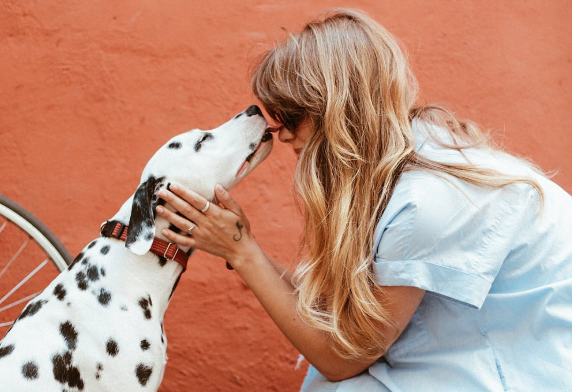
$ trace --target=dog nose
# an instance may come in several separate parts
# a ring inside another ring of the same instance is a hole
[[[252,105],[244,111],[248,117],[255,115],[263,116],[261,109],[256,105]]]

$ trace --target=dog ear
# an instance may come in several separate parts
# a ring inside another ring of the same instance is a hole
[[[159,190],[164,183],[164,177],[157,178],[150,176],[145,182],[141,183],[134,195],[133,200],[128,234],[126,240],[126,247],[136,254],[141,255],[145,254],[150,250],[155,234],[155,208],[162,200],[158,198],[158,194]]]

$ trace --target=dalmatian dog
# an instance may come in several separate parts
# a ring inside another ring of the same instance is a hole
[[[171,226],[169,222],[155,214],[155,206],[164,203],[157,193],[173,182],[188,187],[209,200],[214,199],[214,187],[218,183],[229,189],[241,180],[271,152],[273,135],[266,131],[267,124],[259,108],[253,105],[217,129],[206,131],[196,129],[174,137],[156,152],[144,169],[138,189],[103,227],[109,235],[95,239],[84,248],[67,270],[63,271],[40,295],[30,301],[0,343],[0,392],[156,391],[161,383],[167,359],[167,342],[163,328],[164,315],[184,268],[180,255],[173,255],[173,250],[188,257],[193,250],[168,244],[164,253],[150,253],[157,241],[167,242],[160,231]],[[110,231],[119,228],[124,241]],[[168,203],[165,207],[175,211]]]

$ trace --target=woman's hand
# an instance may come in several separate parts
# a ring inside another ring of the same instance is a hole
[[[208,209],[204,210],[208,202],[205,198],[190,190],[175,184],[171,184],[170,191],[163,190],[159,193],[160,197],[173,206],[182,216],[159,205],[156,209],[157,213],[183,231],[188,232],[191,227],[190,236],[184,236],[167,229],[162,232],[170,241],[181,245],[199,249],[226,259],[233,266],[243,260],[251,247],[257,245],[250,231],[250,224],[241,208],[232,198],[228,191],[218,184],[215,189],[215,195],[220,205],[211,203]]]

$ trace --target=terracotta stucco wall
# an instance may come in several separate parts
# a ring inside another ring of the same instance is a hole
[[[459,113],[496,132],[509,151],[532,158],[546,171],[558,170],[555,180],[571,193],[572,171],[569,162],[572,141],[569,120],[572,103],[572,2],[564,0],[540,1],[432,1],[398,0],[376,1],[260,1],[153,1],[5,0],[0,3],[0,192],[28,208],[51,228],[75,256],[97,233],[100,222],[111,216],[136,187],[142,168],[155,149],[175,134],[197,127],[207,129],[218,125],[253,103],[248,87],[247,69],[256,55],[285,35],[281,27],[297,31],[310,16],[325,8],[342,5],[363,8],[398,36],[407,48],[421,87],[421,102],[446,102]],[[295,370],[298,354],[280,333],[242,281],[217,258],[198,252],[180,283],[166,317],[170,357],[161,391],[298,391],[307,363]],[[254,233],[268,253],[284,263],[291,263],[301,227],[290,189],[296,158],[289,148],[278,143],[270,157],[232,192],[250,217]]]

